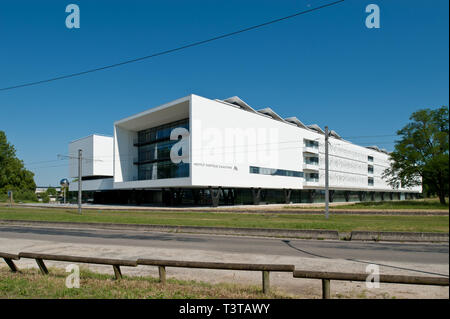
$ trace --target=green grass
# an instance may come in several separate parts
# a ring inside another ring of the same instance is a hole
[[[404,201],[382,202],[364,202],[356,203],[352,205],[348,205],[333,207],[333,209],[380,209],[385,210],[394,209],[402,209],[406,210],[410,209],[415,210],[448,210],[449,208],[448,202],[444,205],[440,204],[438,200],[431,200],[423,201],[415,200],[417,201],[409,200]]]
[[[341,231],[363,230],[372,231],[442,232],[449,232],[449,216],[412,216],[390,215],[331,215],[327,221],[322,214],[278,214],[236,213],[228,212],[224,213],[212,212],[182,212],[166,211],[162,212],[148,211],[135,211],[83,210],[83,214],[79,215],[75,209],[38,208],[16,207],[0,207],[0,220],[24,220],[70,222],[118,223],[131,224],[175,225],[186,226],[202,226],[225,227],[252,228],[312,229],[329,229]]]
[[[445,205],[441,204],[438,199],[425,199],[423,200],[407,200],[397,201],[363,202],[359,202],[351,204],[334,206],[330,207],[331,210],[397,210],[417,210],[421,211],[432,210],[449,210],[448,198]],[[290,209],[317,209],[317,207],[309,206],[286,206],[283,208]]]
[[[36,268],[23,270],[19,273],[12,273],[5,267],[0,267],[0,298],[33,298],[68,299],[72,298],[91,299],[132,299],[167,299],[202,299],[215,298],[219,299],[230,298],[290,298],[273,289],[268,295],[262,294],[260,286],[247,286],[223,283],[219,284],[211,284],[202,282],[167,279],[166,284],[159,283],[157,278],[150,277],[126,276],[120,280],[113,280],[111,275],[100,274],[89,271],[83,268],[80,269],[80,288],[67,288],[64,283],[69,273],[65,273],[63,269],[49,268],[50,274],[46,276],[41,275]]]

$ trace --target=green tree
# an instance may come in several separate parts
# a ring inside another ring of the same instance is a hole
[[[16,157],[16,151],[13,145],[10,144],[7,140],[6,134],[2,131],[0,131],[0,193],[4,193],[8,190],[34,191],[36,187],[34,180],[34,175],[31,171],[26,170],[22,161]]]
[[[449,190],[449,185],[448,181],[449,175],[449,110],[447,106],[443,106],[437,109],[423,109],[413,113],[410,118],[411,122],[396,133],[400,136],[400,140],[396,142],[395,149],[391,154],[392,162],[389,168],[385,170],[384,176],[388,181],[391,186],[397,186],[400,182],[403,187],[408,187],[423,184],[428,193],[438,194],[441,204],[445,204],[445,198]]]
[[[57,194],[57,192],[55,188],[51,187],[49,187],[46,192],[49,196],[56,196]]]
[[[50,199],[49,194],[48,196],[47,192],[44,192],[40,194],[40,198],[41,198],[43,203],[49,203]]]

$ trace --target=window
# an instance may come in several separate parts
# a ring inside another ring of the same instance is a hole
[[[369,162],[373,162],[374,160],[373,156],[368,156],[368,160]]]
[[[374,186],[374,179],[371,177],[369,177],[368,180],[368,186]]]
[[[318,182],[319,180],[319,174],[317,173],[306,173],[305,176],[305,180],[308,182]]]
[[[368,173],[370,174],[374,174],[374,167],[372,165],[368,165]]]
[[[150,180],[170,178],[189,177],[189,163],[182,163],[176,164],[170,161],[170,151],[173,145],[179,141],[177,140],[170,140],[170,134],[173,129],[181,127],[189,129],[189,119],[185,119],[183,120],[169,123],[138,132],[138,139],[136,144],[134,145],[138,147],[138,159],[135,163],[138,167],[138,180]]]
[[[298,177],[304,177],[303,172],[297,171],[278,169],[264,168],[260,167],[250,166],[249,171],[250,173],[255,174],[269,175],[276,176]]]
[[[142,144],[146,144],[158,141],[165,140],[170,140],[170,134],[174,128],[178,128],[180,127],[184,128],[189,129],[189,119],[180,120],[155,127],[144,130],[138,132],[138,138],[136,147]]]
[[[172,178],[189,177],[189,163],[182,163],[176,164],[170,161],[162,161],[164,162],[159,162],[143,164],[139,166],[138,175],[138,180],[152,180],[161,179]]]
[[[304,157],[304,164],[318,165],[319,163],[319,158],[317,157],[313,157],[308,156]]]
[[[304,146],[307,147],[311,148],[318,149],[319,143],[320,142],[316,141],[304,139]]]

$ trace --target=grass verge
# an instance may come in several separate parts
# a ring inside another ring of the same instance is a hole
[[[80,288],[67,288],[65,284],[66,278],[69,274],[58,268],[49,268],[50,274],[46,276],[41,275],[37,269],[25,269],[18,273],[12,273],[5,267],[0,267],[0,298],[25,298],[30,299],[34,298],[51,299],[176,299],[228,299],[290,298],[274,290],[268,294],[262,294],[261,287],[253,286],[245,286],[233,284],[211,284],[202,282],[168,279],[166,284],[159,283],[158,279],[150,277],[125,276],[120,280],[113,280],[110,275],[95,273],[84,268],[80,268]]]
[[[445,205],[441,204],[438,199],[425,199],[423,200],[413,200],[393,201],[371,202],[359,202],[346,205],[339,205],[330,207],[331,210],[378,210],[376,211],[385,210],[409,210],[413,211],[442,210],[449,210],[448,198]],[[312,209],[317,209],[317,207],[311,206],[285,206],[284,209],[295,209],[299,210]]]
[[[83,210],[83,214],[79,215],[76,210],[71,209],[14,207],[0,207],[0,220],[29,220],[38,221],[111,223],[192,226],[228,227],[245,228],[270,228],[293,229],[328,229],[348,232],[357,230],[368,231],[393,231],[416,232],[449,232],[449,216],[412,216],[390,215],[335,215],[331,214],[329,219],[325,220],[323,214],[287,214],[267,213],[261,214],[253,213],[249,214],[228,212],[224,213],[210,212],[175,212],[165,211],[161,212],[149,211],[137,211]]]

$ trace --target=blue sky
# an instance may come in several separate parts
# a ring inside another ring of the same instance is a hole
[[[232,37],[141,62],[78,77],[35,86],[0,92],[0,127],[16,147],[18,155],[34,173],[38,185],[56,185],[60,179],[68,175],[67,160],[57,160],[57,154],[67,154],[68,142],[93,133],[112,135],[113,121],[192,93],[211,98],[225,98],[237,95],[256,108],[270,107],[284,117],[296,116],[307,124],[327,125],[351,141],[364,145],[376,144],[389,150],[393,148],[394,136],[363,138],[358,136],[392,135],[408,122],[409,114],[420,108],[448,105],[449,67],[448,0],[420,1],[392,0],[347,0],[341,4]],[[314,7],[332,1],[265,1],[208,0],[172,1],[94,1],[90,0],[28,1],[0,1],[0,88],[111,64],[216,36]],[[381,29],[365,28],[365,6],[376,3],[381,9]],[[67,29],[65,7],[71,3],[79,4],[81,14],[81,29]]]

